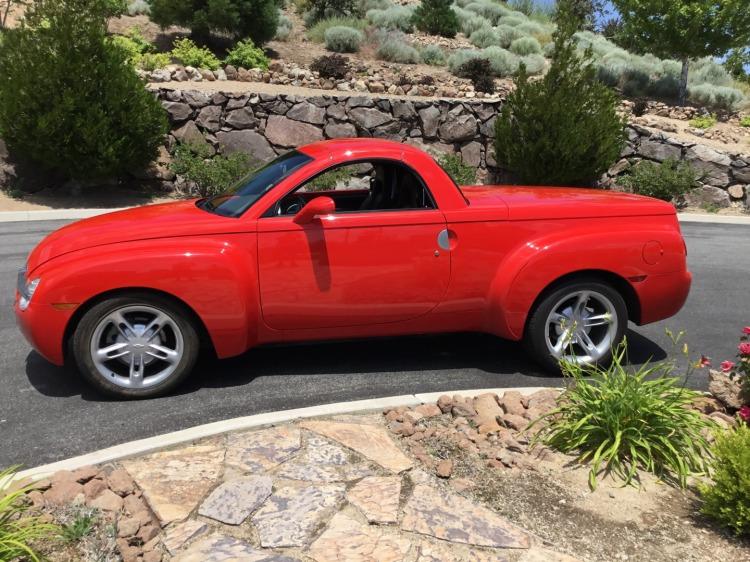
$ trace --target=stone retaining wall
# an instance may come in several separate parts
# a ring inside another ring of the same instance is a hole
[[[466,163],[479,169],[480,178],[494,180],[503,175],[494,160],[493,137],[495,116],[502,102],[485,100],[423,100],[335,94],[306,97],[285,94],[221,93],[207,94],[202,92],[159,89],[155,91],[169,114],[172,126],[168,148],[172,149],[177,141],[205,144],[211,152],[228,153],[243,151],[262,162],[293,147],[328,138],[374,137],[409,143],[434,152],[460,152]],[[621,158],[601,181],[614,186],[617,177],[640,160],[663,161],[670,158],[690,161],[703,176],[703,186],[689,195],[688,202],[697,206],[710,205],[720,207],[748,205],[750,187],[750,156],[727,153],[702,145],[672,138],[656,130],[634,125],[627,128],[629,138]]]

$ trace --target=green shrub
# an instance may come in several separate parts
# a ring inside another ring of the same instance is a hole
[[[625,139],[625,120],[617,114],[619,102],[614,92],[597,80],[595,68],[584,59],[579,58],[573,33],[578,21],[564,14],[558,17],[558,24],[549,69],[541,80],[529,81],[527,72],[521,69],[514,80],[516,88],[508,97],[496,122],[495,153],[498,161],[525,183],[531,185],[592,185],[618,158]]]
[[[138,29],[134,27],[129,29],[126,35],[115,35],[111,37],[111,41],[119,48],[126,53],[127,61],[134,66],[140,66],[140,60],[144,55],[155,51],[155,46],[146,40]]]
[[[750,426],[741,423],[736,429],[724,431],[719,433],[712,447],[712,457],[710,469],[711,483],[702,485],[700,491],[703,502],[702,513],[714,519],[720,524],[731,529],[738,535],[750,535],[750,475],[748,471],[750,464]]]
[[[451,0],[422,0],[421,4],[414,10],[413,17],[416,28],[432,35],[437,35],[450,38],[454,37],[459,29],[458,17],[451,7]]]
[[[357,52],[364,37],[361,32],[353,28],[342,26],[335,26],[328,29],[325,34],[325,45],[328,50],[341,53],[350,53]]]
[[[429,65],[438,66],[444,65],[446,62],[446,58],[442,49],[436,45],[428,45],[421,50],[421,56],[422,62]]]
[[[127,7],[127,14],[131,16],[146,14],[146,15],[150,13],[150,4],[145,0],[129,0]]]
[[[387,30],[396,30],[408,33],[413,30],[413,9],[405,6],[394,6],[383,10],[369,10],[366,15],[367,19],[376,27]]]
[[[321,174],[305,184],[306,191],[313,192],[330,191],[336,189],[337,186],[352,179],[355,171],[352,166],[343,166]]]
[[[715,114],[708,114],[706,115],[701,115],[694,118],[689,122],[690,126],[695,128],[702,129],[709,129],[717,124],[717,119]]]
[[[367,27],[368,23],[366,20],[353,17],[333,17],[320,20],[308,30],[306,35],[310,40],[321,43],[325,42],[325,32],[332,27],[342,26],[362,31]]]
[[[481,92],[490,93],[494,93],[494,82],[491,77],[492,73],[491,64],[487,58],[472,58],[463,63],[458,70],[458,74],[466,78],[470,79],[475,90]]]
[[[379,9],[383,10],[394,5],[390,0],[360,0],[358,4],[358,13],[365,13],[372,9]]]
[[[201,44],[208,40],[211,33],[226,34],[236,39],[249,37],[257,45],[262,45],[274,37],[278,22],[278,0],[151,0],[151,20],[163,27],[177,25],[189,28],[194,36]]]
[[[476,184],[476,168],[468,165],[464,162],[460,154],[450,153],[444,153],[436,159],[438,163],[443,169],[453,180],[458,185],[471,185]]]
[[[191,40],[187,38],[174,40],[171,57],[186,66],[215,70],[220,67],[220,61],[210,50],[204,47],[199,47]]]
[[[684,195],[695,187],[698,179],[695,170],[689,163],[672,160],[668,160],[661,163],[655,163],[647,161],[642,161],[635,166],[630,173],[618,178],[617,183],[637,194],[654,197],[668,202]]]
[[[54,525],[43,523],[39,518],[29,517],[26,513],[28,509],[25,494],[33,488],[33,486],[26,487],[13,491],[9,491],[15,475],[15,469],[8,469],[0,472],[0,560],[6,561],[19,560],[31,560],[37,562],[42,558],[31,545],[41,539],[52,539],[57,533],[58,529]]]
[[[251,39],[237,42],[228,53],[224,61],[225,64],[248,69],[253,68],[267,69],[270,61],[261,48],[255,46]]]
[[[693,84],[702,84],[706,83],[716,86],[730,86],[734,83],[731,75],[724,66],[715,62],[710,58],[704,58],[691,65],[689,82]]]
[[[324,78],[341,79],[345,78],[350,69],[348,59],[337,54],[327,55],[319,57],[312,62],[309,69],[314,72],[318,72],[320,76]]]
[[[378,59],[396,63],[415,64],[420,63],[420,56],[418,51],[414,47],[398,37],[393,36],[383,38],[378,47],[376,53]]]
[[[742,117],[739,121],[739,125],[743,127],[750,127],[750,115]]]
[[[513,41],[524,36],[524,34],[516,28],[506,25],[499,25],[494,31],[498,39],[498,45],[507,49]]]
[[[29,6],[22,26],[4,32],[0,53],[0,134],[11,151],[29,158],[41,168],[75,180],[91,180],[114,176],[144,166],[153,158],[167,131],[166,113],[152,94],[146,90],[132,67],[125,63],[126,53],[106,36],[106,21],[115,14],[111,0],[40,0]]]
[[[496,46],[486,47],[482,52],[482,56],[489,59],[492,75],[500,77],[505,77],[513,75],[519,69],[519,58],[514,54],[506,50]]]
[[[486,19],[480,16],[476,15],[472,15],[471,17],[465,19],[460,22],[460,28],[463,33],[468,36],[481,29],[493,30],[492,28]]]
[[[63,541],[67,543],[76,543],[91,533],[95,526],[97,518],[94,509],[80,509],[73,516],[71,521],[62,525],[61,524],[60,535]]]
[[[532,54],[521,57],[520,63],[524,64],[527,72],[532,75],[537,75],[542,73],[546,65],[546,59],[542,55],[538,54]]]
[[[463,77],[460,70],[463,65],[470,60],[478,58],[483,58],[481,51],[470,49],[455,49],[447,59],[447,63],[449,71],[456,76]]]
[[[510,46],[510,51],[521,56],[533,54],[538,54],[542,52],[541,44],[533,37],[523,37],[513,41]]]
[[[489,28],[481,28],[471,34],[469,39],[472,44],[479,48],[483,48],[494,45],[499,46],[500,42],[498,36],[493,29],[488,27]]]
[[[276,33],[274,37],[275,40],[284,41],[288,39],[291,34],[293,27],[292,21],[285,15],[280,11],[279,14],[278,23]]]
[[[624,342],[613,354],[613,360],[609,368],[580,366],[577,362],[562,361],[561,366],[564,375],[571,381],[558,400],[558,407],[542,418],[550,422],[535,435],[535,441],[567,454],[577,454],[580,462],[590,463],[589,486],[595,490],[600,472],[620,477],[626,485],[638,480],[638,472],[643,470],[686,488],[688,476],[706,473],[709,446],[703,432],[715,425],[690,406],[699,394],[685,388],[683,383],[673,375],[674,364],[669,363],[645,364],[633,370],[625,365],[626,346]]]
[[[511,12],[506,8],[497,3],[485,0],[480,2],[472,2],[466,5],[465,9],[478,15],[494,25],[504,16]]]
[[[724,110],[733,110],[744,98],[742,92],[736,89],[727,87],[710,85],[712,84],[707,84],[691,85],[688,89],[688,96],[689,100],[699,105]]]
[[[306,0],[304,4],[308,11],[305,15],[305,22],[309,25],[326,18],[345,17],[349,17],[359,15],[361,11],[359,6],[356,0]]]
[[[137,67],[144,70],[151,71],[165,67],[171,63],[171,57],[166,53],[146,53],[141,55],[137,63]]]
[[[204,151],[196,146],[182,144],[177,147],[170,167],[173,172],[181,176],[186,180],[195,184],[198,196],[205,197],[216,195],[226,192],[231,186],[247,174],[253,168],[247,154],[237,153],[229,155],[218,155],[209,159]]]
[[[527,35],[541,35],[546,33],[544,26],[543,26],[537,22],[531,21],[526,21],[515,26],[515,29]]]
[[[513,16],[506,16],[500,18],[497,22],[498,25],[505,25],[515,27],[528,22],[527,18],[521,18]]]

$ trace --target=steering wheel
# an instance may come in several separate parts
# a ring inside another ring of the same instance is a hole
[[[293,215],[300,211],[306,204],[307,201],[303,196],[297,195],[292,197],[292,202],[285,203],[286,198],[278,203],[276,211],[277,216]]]

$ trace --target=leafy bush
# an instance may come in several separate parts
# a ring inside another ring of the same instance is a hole
[[[498,25],[505,25],[515,27],[528,22],[527,18],[522,18],[514,16],[506,16],[500,18],[497,22]]]
[[[388,30],[397,30],[408,33],[413,30],[413,9],[405,6],[393,6],[384,10],[369,10],[366,15],[367,19],[376,27]]]
[[[218,69],[220,65],[219,59],[208,49],[204,47],[199,47],[191,40],[187,38],[183,38],[174,41],[171,53],[172,58],[184,65],[199,68],[214,70]]]
[[[524,36],[523,32],[519,31],[517,28],[506,25],[499,25],[494,31],[498,39],[498,45],[507,49],[513,41]]]
[[[486,47],[482,52],[482,56],[488,59],[490,63],[491,71],[492,75],[500,77],[505,77],[510,76],[518,70],[519,66],[519,58],[514,54],[506,50],[496,46]]]
[[[514,26],[518,31],[528,35],[541,35],[545,33],[545,29],[542,25],[537,22],[531,21],[527,21]]]
[[[293,27],[292,21],[285,15],[279,11],[278,23],[276,33],[274,37],[275,40],[284,41],[288,39],[291,34]]]
[[[126,35],[115,35],[111,37],[111,41],[126,53],[127,61],[134,66],[140,66],[141,59],[144,55],[155,51],[155,46],[146,40],[138,29],[134,27],[129,29]]]
[[[406,42],[397,36],[386,36],[381,41],[377,49],[376,54],[377,58],[383,60],[396,63],[415,64],[420,62],[420,55],[416,48]]]
[[[384,10],[393,5],[392,0],[360,0],[358,4],[358,13],[365,13],[372,9],[380,9]]]
[[[739,124],[740,126],[745,127],[750,127],[750,116],[745,116],[741,118],[740,117]]]
[[[137,67],[147,71],[151,71],[165,67],[171,63],[171,57],[166,53],[146,53],[141,55],[137,63]]]
[[[421,60],[426,64],[436,66],[444,65],[446,61],[445,55],[442,49],[436,45],[428,45],[421,50]]]
[[[570,384],[558,399],[558,407],[542,418],[550,422],[536,434],[535,440],[561,452],[577,454],[580,462],[590,462],[589,485],[595,490],[600,471],[620,477],[626,485],[638,480],[638,470],[644,470],[686,488],[688,476],[706,473],[709,446],[703,432],[715,425],[690,406],[699,394],[685,388],[678,378],[674,377],[672,363],[644,364],[633,372],[625,364],[626,344],[613,351],[613,360],[609,368],[580,366],[577,362],[562,361],[561,367]]]
[[[532,75],[537,75],[542,73],[546,65],[546,59],[542,55],[538,54],[532,54],[525,56],[521,57],[520,63],[525,64],[526,72]]]
[[[339,79],[345,78],[350,69],[348,59],[337,54],[332,55],[325,55],[318,58],[313,61],[310,66],[310,70],[314,72],[318,72],[320,76],[324,78]]]
[[[500,43],[499,37],[492,28],[486,27],[488,28],[481,28],[471,34],[469,39],[472,44],[479,48],[483,48],[494,45],[499,47]]]
[[[249,37],[257,45],[262,45],[275,36],[278,20],[278,9],[277,0],[151,0],[150,18],[156,23],[163,27],[178,25],[191,29],[194,38],[202,43],[208,40],[211,33],[227,34],[236,39]]]
[[[710,114],[706,115],[701,115],[694,118],[689,122],[690,126],[695,128],[702,129],[708,129],[712,127],[717,124],[717,119],[715,114]]]
[[[731,86],[733,83],[733,78],[724,66],[715,62],[710,58],[705,58],[698,61],[692,65],[691,70],[690,78],[689,82],[693,84],[702,84],[707,83],[716,86]]]
[[[463,160],[460,154],[448,153],[444,153],[437,158],[437,162],[443,169],[454,181],[458,185],[471,185],[476,184],[476,169],[466,164]]]
[[[460,69],[467,61],[478,58],[487,58],[482,56],[481,51],[470,49],[455,49],[450,55],[447,60],[448,68],[452,74],[463,78]]]
[[[27,506],[24,495],[34,487],[32,486],[26,487],[13,491],[9,491],[15,475],[15,469],[11,468],[0,472],[0,560],[9,561],[17,559],[39,561],[40,557],[32,546],[35,541],[46,538],[52,538],[57,533],[57,529],[54,525],[43,523],[39,518],[26,516]]]
[[[451,0],[422,0],[419,6],[414,10],[413,19],[417,29],[433,35],[439,35],[445,37],[451,38],[455,36],[459,28],[459,24],[457,16],[451,7]]]
[[[704,514],[714,519],[723,526],[730,528],[738,535],[750,535],[750,479],[747,474],[750,466],[750,426],[741,423],[736,429],[719,433],[712,448],[712,457],[710,469],[712,483],[700,486],[700,492],[704,503],[701,510]]]
[[[542,52],[541,44],[533,37],[523,37],[513,41],[510,46],[510,51],[521,56],[533,54],[538,54]]]
[[[353,17],[333,17],[320,20],[307,31],[307,36],[310,40],[321,43],[325,41],[325,32],[332,27],[343,26],[361,31],[367,27],[368,23],[366,20]]]
[[[328,29],[325,34],[325,45],[328,50],[341,53],[350,53],[357,52],[364,37],[361,32],[353,28],[342,26],[335,26]]]
[[[563,13],[559,16],[550,68],[541,80],[529,81],[527,72],[521,69],[514,80],[516,88],[508,97],[496,122],[495,152],[498,161],[525,183],[532,185],[592,185],[618,158],[625,139],[624,129],[625,120],[617,114],[618,100],[613,91],[597,80],[595,68],[577,55],[574,36],[577,20]]]
[[[510,10],[499,4],[491,1],[484,0],[479,2],[474,1],[466,5],[465,8],[468,11],[473,12],[493,24],[497,24],[502,17],[510,13]]]
[[[305,20],[308,25],[312,24],[320,20],[328,18],[353,16],[359,14],[360,10],[356,0],[306,0],[305,7],[309,10],[305,16]]]
[[[198,196],[205,197],[223,193],[243,177],[251,170],[252,166],[247,155],[242,153],[236,153],[229,155],[218,155],[208,159],[205,151],[197,147],[186,144],[182,144],[177,147],[170,167],[173,172],[181,176],[186,180],[195,184]]]
[[[494,93],[494,83],[491,77],[492,72],[490,61],[486,58],[472,58],[463,63],[458,70],[458,74],[471,80],[475,90],[481,92],[490,93]]]
[[[111,0],[39,0],[27,8],[24,26],[4,31],[0,54],[0,134],[12,152],[24,155],[44,169],[80,181],[114,176],[145,165],[153,158],[167,131],[166,113],[151,93],[147,91],[131,66],[125,64],[126,53],[106,36],[106,21],[115,14]]]
[[[261,48],[255,46],[251,39],[248,39],[243,41],[239,41],[228,53],[224,62],[225,64],[248,69],[253,68],[267,69],[270,61]]]
[[[127,5],[127,15],[134,16],[144,14],[149,14],[151,8],[149,3],[145,0],[130,0]]]
[[[733,110],[744,98],[742,92],[736,89],[722,86],[714,86],[710,84],[689,85],[688,92],[688,96],[689,100],[699,105],[724,110]]]
[[[460,29],[465,35],[469,36],[478,30],[483,29],[492,30],[492,28],[486,19],[477,15],[472,15],[471,17],[461,20],[460,21]]]
[[[655,163],[647,161],[642,161],[635,166],[631,173],[623,176],[617,180],[618,184],[637,194],[653,197],[666,201],[670,201],[687,193],[697,185],[697,178],[695,170],[689,163],[672,160],[668,160],[661,163]]]

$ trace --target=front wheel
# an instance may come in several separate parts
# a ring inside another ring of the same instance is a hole
[[[578,280],[565,283],[545,295],[531,312],[527,324],[524,343],[532,358],[548,371],[559,373],[559,362],[563,360],[588,365],[608,365],[612,357],[612,348],[618,345],[623,339],[628,323],[627,307],[620,293],[608,285],[596,280]]]
[[[199,348],[199,339],[195,329],[184,310],[167,299],[154,295],[144,294],[112,298],[97,304],[85,313],[75,331],[72,340],[72,350],[80,372],[88,382],[105,394],[120,398],[147,398],[162,395],[173,389],[189,374],[197,359]]]

